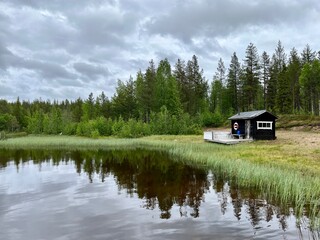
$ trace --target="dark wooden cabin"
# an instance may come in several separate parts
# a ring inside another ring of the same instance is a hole
[[[241,112],[229,118],[231,120],[231,124],[232,134],[237,137],[242,138],[258,140],[272,140],[276,139],[275,128],[275,122],[277,117],[265,110],[258,110],[260,111]]]

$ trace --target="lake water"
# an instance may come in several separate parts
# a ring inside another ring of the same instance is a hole
[[[297,222],[290,205],[281,208],[270,203],[260,197],[261,195],[249,189],[238,189],[229,185],[228,180],[216,179],[214,173],[182,164],[169,158],[165,153],[139,150],[123,151],[82,151],[0,150],[0,239],[9,240],[26,240],[55,239],[59,240],[88,239],[242,239],[319,239],[319,232],[312,232],[308,227],[308,220],[306,216]]]

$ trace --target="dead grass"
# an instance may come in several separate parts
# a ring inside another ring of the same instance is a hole
[[[320,133],[316,132],[312,132],[285,130],[277,130],[276,135],[277,135],[277,139],[273,141],[255,141],[251,143],[244,143],[233,146],[228,146],[223,149],[223,154],[232,159],[240,159],[249,161],[253,163],[273,166],[277,166],[282,168],[296,170],[307,175],[320,175]],[[162,135],[158,136],[151,136],[143,138],[143,140],[162,141],[176,143],[191,143],[194,145],[212,144],[210,143],[204,143],[202,135],[192,136],[179,136]],[[228,131],[228,129],[209,129],[216,131]],[[212,147],[213,155],[216,147]]]
[[[312,132],[277,130],[277,139],[274,141],[257,141],[252,143],[236,146],[237,153],[234,153],[234,157],[238,157],[241,159],[245,159],[253,162],[267,164],[274,166],[279,166],[287,168],[292,168],[306,174],[320,174],[320,133]]]

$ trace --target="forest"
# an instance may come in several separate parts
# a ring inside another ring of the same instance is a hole
[[[26,132],[32,134],[53,134],[76,135],[96,138],[101,136],[137,137],[155,134],[196,134],[201,133],[203,127],[217,127],[225,124],[227,118],[239,111],[266,109],[276,115],[283,114],[319,115],[320,101],[320,52],[313,51],[308,44],[300,54],[294,47],[287,56],[280,40],[271,56],[265,50],[260,56],[255,45],[251,43],[247,46],[244,59],[240,61],[234,51],[227,68],[223,59],[219,59],[218,66],[211,82],[203,76],[203,70],[199,65],[197,56],[193,55],[191,60],[186,61],[178,59],[173,68],[167,59],[163,59],[156,65],[152,59],[149,63],[148,68],[144,71],[139,70],[134,77],[130,76],[127,81],[118,80],[115,94],[109,99],[102,90],[100,95],[94,96],[91,92],[87,99],[55,101],[37,99],[32,102],[18,99],[14,102],[9,102],[4,99],[0,99],[0,131],[9,132]]]

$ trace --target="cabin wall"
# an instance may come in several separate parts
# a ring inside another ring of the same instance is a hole
[[[265,113],[253,119],[252,120],[253,139],[258,140],[272,140],[276,139],[275,130],[275,118],[271,115],[267,113]],[[257,127],[257,121],[268,121],[272,122],[272,128],[271,130],[261,129],[258,130]]]

